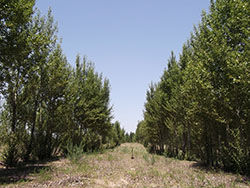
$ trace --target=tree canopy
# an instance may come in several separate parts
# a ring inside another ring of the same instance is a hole
[[[6,166],[13,166],[21,161],[25,161],[49,158],[60,153],[68,153],[67,149],[69,144],[76,146],[82,146],[84,151],[93,151],[100,150],[106,147],[113,147],[125,141],[125,130],[111,123],[112,117],[112,108],[110,105],[110,87],[109,80],[96,71],[93,63],[88,61],[86,57],[82,58],[78,55],[76,58],[75,66],[71,66],[64,55],[57,37],[57,27],[52,15],[51,10],[49,10],[47,16],[42,16],[38,11],[34,11],[34,1],[27,1],[19,0],[9,1],[1,0],[0,6],[0,93],[4,100],[4,104],[1,104],[0,119],[0,134],[1,143],[4,147],[3,157]],[[119,135],[117,131],[118,127],[120,130]]]
[[[167,67],[158,83],[152,84],[147,92],[147,96],[144,113],[144,120],[137,126],[136,137],[140,142],[148,144],[152,151],[166,154],[168,156],[177,157],[181,159],[191,159],[200,160],[210,166],[214,166],[242,173],[249,173],[250,165],[250,126],[249,117],[250,95],[249,38],[249,31],[248,27],[249,23],[249,1],[239,0],[219,0],[211,2],[210,8],[208,13],[203,12],[201,23],[194,30],[189,40],[183,45],[183,49],[178,62],[172,52],[168,62]]]

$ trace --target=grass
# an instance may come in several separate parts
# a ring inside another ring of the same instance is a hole
[[[222,172],[210,171],[206,169],[199,168],[196,162],[188,161],[182,161],[155,155],[149,154],[143,146],[139,144],[126,143],[112,150],[108,150],[98,153],[81,154],[80,160],[76,162],[68,159],[61,159],[57,161],[49,162],[38,168],[31,169],[29,174],[27,172],[23,178],[17,178],[14,182],[10,179],[19,176],[22,170],[16,171],[8,171],[0,168],[0,186],[17,187],[72,187],[70,186],[79,187],[140,187],[214,187],[248,187],[250,186],[248,178],[240,175],[236,175]],[[131,159],[132,151],[132,147],[134,152],[134,159]],[[1,181],[6,180],[6,178],[9,180],[2,184]]]
[[[108,161],[112,161],[116,159],[115,158],[112,154],[108,153],[110,154],[107,154],[107,159]]]
[[[130,148],[126,146],[122,147],[121,147],[120,151],[123,153],[127,154],[132,151],[132,148]]]
[[[143,156],[143,158],[148,164],[153,165],[154,165],[157,159],[157,156],[154,154],[150,155],[152,154],[144,153]]]
[[[67,153],[68,151],[67,158],[73,163],[78,163],[83,156],[83,146],[85,146],[81,143],[79,146],[75,145],[74,146],[71,142],[71,144],[68,144],[67,147]]]
[[[149,154],[143,154],[143,158],[148,164],[150,162],[149,158]]]
[[[46,168],[39,169],[37,173],[35,169],[35,171],[34,174],[33,174],[35,178],[36,178],[39,183],[42,183],[52,179],[52,169],[48,167],[44,167]]]

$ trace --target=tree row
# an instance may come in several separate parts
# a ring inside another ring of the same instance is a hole
[[[190,38],[184,45],[178,62],[172,52],[168,62],[167,68],[164,71],[160,81],[154,84],[151,84],[147,92],[144,113],[144,120],[138,124],[136,132],[136,140],[150,147],[150,151],[181,159],[199,160],[209,166],[219,167],[228,170],[243,173],[250,173],[250,97],[249,34],[249,1],[243,0],[217,0],[217,2],[211,1],[210,8],[208,13],[203,12],[200,24],[195,28]]]
[[[0,153],[3,149],[2,155],[2,159],[7,166],[13,166],[23,161],[47,159],[55,155],[67,154],[67,149],[69,144],[77,147],[81,145],[84,152],[94,151],[117,146],[121,143],[126,141],[126,134],[118,122],[112,125],[112,108],[110,105],[110,87],[108,79],[103,78],[102,74],[95,71],[94,65],[85,58],[76,57],[75,66],[71,67],[63,53],[57,38],[57,28],[50,10],[47,16],[41,16],[39,11],[35,11],[34,7],[35,1],[15,0],[12,1],[0,0],[0,95],[1,99],[0,120]]]

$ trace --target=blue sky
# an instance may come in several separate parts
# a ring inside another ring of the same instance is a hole
[[[36,5],[43,15],[47,13],[49,7],[51,7],[53,15],[58,24],[59,31],[58,35],[62,40],[62,48],[70,64],[74,64],[76,55],[87,56],[89,60],[95,63],[96,70],[101,73],[110,80],[111,88],[111,104],[113,108],[114,121],[118,120],[127,132],[135,131],[138,121],[143,119],[143,114],[146,92],[150,83],[159,81],[164,69],[167,65],[167,61],[171,51],[173,50],[177,56],[181,51],[183,43],[189,38],[194,26],[198,24],[201,18],[201,14],[202,10],[208,10],[210,0],[124,0],[44,0],[37,0]]]

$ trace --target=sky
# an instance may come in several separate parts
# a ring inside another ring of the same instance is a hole
[[[113,106],[113,121],[119,121],[124,129],[128,132],[134,132],[139,121],[143,119],[144,104],[146,101],[146,92],[151,82],[158,82],[164,70],[167,66],[167,62],[172,50],[178,57],[183,45],[189,38],[194,26],[200,22],[202,10],[208,10],[210,0],[70,0],[36,0],[36,6],[44,16],[50,7],[55,20],[58,22],[58,35],[62,40],[62,49],[67,58],[69,63],[74,66],[76,55],[86,56],[91,61],[95,64],[96,71],[103,74],[103,76],[109,79],[111,87],[111,91],[110,96],[111,100],[110,105]]]

